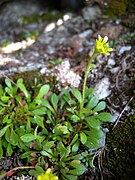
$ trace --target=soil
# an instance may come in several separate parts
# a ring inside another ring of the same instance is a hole
[[[135,16],[134,12],[125,20],[126,15],[118,18],[116,17],[109,17],[102,12],[102,8],[91,6],[86,7],[78,13],[67,13],[69,18],[67,21],[63,21],[63,24],[59,25],[56,19],[52,21],[42,18],[40,10],[39,11],[38,18],[32,20],[32,15],[27,17],[23,23],[19,26],[10,27],[9,25],[7,30],[1,32],[0,39],[1,44],[0,59],[0,74],[1,80],[7,76],[14,80],[21,76],[25,78],[29,76],[30,78],[28,85],[35,77],[36,74],[42,83],[47,73],[52,72],[56,75],[54,71],[57,67],[57,62],[51,65],[50,60],[56,60],[59,58],[69,61],[71,70],[82,78],[80,84],[82,83],[87,61],[88,61],[88,54],[91,54],[95,40],[98,34],[109,37],[110,44],[115,50],[107,56],[98,55],[94,61],[96,65],[95,69],[90,73],[87,84],[88,87],[94,87],[104,79],[102,78],[107,78],[109,82],[107,93],[104,98],[106,100],[108,109],[114,116],[114,121],[108,124],[109,133],[107,135],[105,147],[99,149],[99,155],[95,161],[95,169],[90,170],[90,172],[81,178],[90,180],[95,179],[106,179],[132,180],[135,176],[135,154],[134,150],[135,144],[135,136],[134,132],[135,128],[135,95],[134,97],[135,89],[135,33],[131,19]],[[13,157],[3,157],[0,161],[0,170],[8,171],[14,167],[25,165],[18,158],[18,156],[15,152]],[[12,42],[21,42],[20,49],[14,50],[14,47],[9,54],[9,52],[4,52],[4,46]],[[51,17],[56,13],[57,17],[62,16],[64,20],[63,13],[53,11],[49,13],[49,19]],[[46,30],[52,22],[55,26],[53,30],[48,32]],[[30,38],[34,39],[34,43],[30,44],[27,42]],[[62,84],[60,81],[60,86],[72,85],[67,83]],[[6,178],[9,179],[16,179],[16,177]],[[45,73],[41,73],[45,67]],[[48,14],[46,10],[43,14]],[[22,21],[24,20],[24,16],[22,16]],[[89,15],[92,10],[93,14]],[[28,75],[32,73],[32,77]],[[86,12],[87,9],[88,15]]]

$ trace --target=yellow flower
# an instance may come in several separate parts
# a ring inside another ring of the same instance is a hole
[[[95,51],[97,53],[103,54],[107,54],[108,56],[109,52],[110,52],[114,49],[110,48],[108,42],[107,44],[108,38],[106,35],[103,39],[100,35],[98,35],[98,39],[96,40]]]
[[[51,169],[49,168],[48,168],[45,173],[46,174],[42,174],[38,176],[37,180],[58,180],[58,177],[54,175],[51,173]]]

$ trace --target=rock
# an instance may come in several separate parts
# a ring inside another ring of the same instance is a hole
[[[93,31],[90,29],[87,30],[79,34],[79,37],[82,38],[86,38],[92,35]]]
[[[55,27],[56,26],[55,23],[51,22],[53,23],[48,24],[45,29],[44,31],[47,32],[52,31]]]
[[[114,66],[116,64],[114,59],[110,59],[112,58],[108,59],[108,66]]]
[[[2,31],[6,29],[8,30],[14,28],[12,27],[20,26],[21,22],[19,19],[21,16],[26,16],[26,15],[28,16],[33,14],[34,13],[39,13],[42,9],[39,3],[35,0],[30,0],[32,1],[10,1],[3,6],[3,8],[1,8],[0,13],[0,31]]]
[[[102,129],[103,133],[103,137],[99,140],[99,148],[101,148],[105,146],[106,142],[106,135],[109,131],[108,128],[104,128]]]
[[[98,6],[95,6],[91,7],[85,7],[82,11],[84,19],[88,21],[89,23],[93,21],[97,18],[101,16],[101,11],[99,7]]]
[[[110,84],[109,78],[107,77],[106,77],[102,79],[96,84],[94,91],[94,94],[98,96],[99,99],[103,99],[109,96],[111,92],[111,90],[109,90]]]
[[[122,46],[120,49],[118,54],[121,55],[126,51],[130,51],[132,47],[133,46]]]
[[[111,69],[110,68],[110,72],[113,74],[119,73],[118,72],[120,69],[120,67],[115,67]]]
[[[46,32],[46,27],[44,33],[40,35],[38,39],[39,43],[41,43],[45,45],[49,46],[50,42],[53,48],[56,48],[60,45],[64,44],[68,44],[68,38],[69,38],[75,35],[80,34],[80,33],[85,31],[89,26],[81,16],[78,16],[73,18],[66,20],[68,21],[64,21],[62,25],[58,26],[55,26],[55,27],[52,31]],[[82,36],[87,35],[91,33],[90,29],[89,31],[85,32],[85,34],[80,35]],[[80,40],[78,41],[82,41],[82,38],[79,37]]]
[[[77,53],[80,49],[83,49],[83,43],[87,40],[85,38],[81,38],[77,35],[72,36],[74,37],[69,38],[64,42],[64,46],[68,46],[74,48]]]
[[[110,122],[115,123],[120,115],[120,113],[116,111],[117,112],[113,113],[113,120]]]
[[[73,18],[72,18],[65,22],[64,23],[65,28],[68,29],[68,32],[73,35],[76,34],[78,34],[84,31],[89,28],[89,26],[88,22],[86,22],[84,18],[81,16],[77,16]]]
[[[25,26],[25,28],[29,30],[31,30],[36,29],[34,30],[38,29],[38,24],[36,23],[32,23]]]
[[[96,39],[98,35],[101,35],[103,37],[108,36],[110,40],[111,39],[117,39],[119,36],[120,35],[125,32],[125,28],[124,30],[123,26],[119,25],[113,25],[115,26],[110,25],[112,26],[103,27],[98,31],[94,34],[94,36]]]

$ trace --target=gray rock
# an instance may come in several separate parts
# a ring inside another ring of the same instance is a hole
[[[88,30],[87,30],[79,34],[79,37],[82,38],[86,38],[92,35],[93,31],[90,29]]]
[[[118,72],[120,69],[120,67],[115,67],[111,69],[110,68],[110,72],[113,74],[119,73]]]
[[[18,1],[12,1],[8,3],[6,3],[6,4],[2,9],[1,7],[0,14],[0,31],[2,31],[6,29],[8,30],[12,28],[13,27],[19,26],[21,24],[20,17],[22,16],[26,16],[26,15],[28,16],[34,14],[32,13],[36,13],[40,12],[41,8],[37,2],[38,1],[32,0],[30,1],[22,1],[16,2]]]
[[[132,47],[133,46],[122,46],[119,51],[119,55],[121,55],[126,51],[130,51]]]
[[[91,7],[85,7],[82,11],[84,19],[88,21],[89,22],[91,22],[97,18],[101,16],[101,11],[99,7],[98,6],[95,6]]]
[[[114,66],[116,64],[114,59],[110,59],[112,58],[108,59],[108,66]]]
[[[117,112],[113,113],[113,120],[111,122],[115,123],[117,120],[120,114],[120,113],[116,111]]]
[[[109,90],[110,84],[109,78],[107,77],[106,77],[102,79],[96,84],[94,91],[94,94],[98,96],[99,99],[103,99],[109,96],[111,92],[111,90]]]

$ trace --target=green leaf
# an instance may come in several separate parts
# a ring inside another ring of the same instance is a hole
[[[113,116],[109,113],[103,112],[101,113],[97,115],[96,114],[96,118],[100,119],[99,120],[104,122],[111,121],[113,120]]]
[[[90,100],[87,105],[87,109],[88,107],[90,111],[92,109],[98,104],[99,100],[97,96],[93,96]]]
[[[66,121],[65,122],[64,120],[63,125],[67,126],[68,130],[72,132],[74,131],[74,129],[70,122]]]
[[[79,90],[74,88],[72,91],[73,94],[80,104],[81,102],[82,104],[82,96]]]
[[[63,88],[62,91],[62,92],[68,99],[72,99],[71,98],[69,91],[67,89]]]
[[[11,123],[11,119],[8,119],[9,115],[8,113],[4,118],[3,121],[3,123],[9,123],[7,124]]]
[[[55,112],[51,105],[50,104],[46,99],[42,99],[41,101],[40,99],[40,103],[43,107],[44,106],[50,110],[54,115],[55,113]],[[37,103],[39,100],[36,100]]]
[[[87,142],[85,143],[85,147],[86,146],[91,149],[94,148],[98,148],[99,147],[99,143],[97,138],[91,137],[88,136],[87,138]]]
[[[80,154],[76,154],[78,155],[72,156],[72,159],[77,160],[82,160],[84,157]]]
[[[77,152],[79,148],[80,143],[79,142],[78,140],[72,147],[72,152]]]
[[[45,138],[43,137],[45,136],[36,136],[36,140],[37,139],[39,144],[42,146],[41,143]]]
[[[59,59],[53,59],[48,62],[52,64],[54,65],[59,64],[62,62],[62,58],[57,58]]]
[[[76,134],[73,138],[73,139],[70,144],[71,145],[72,145],[76,142],[78,138],[78,134]]]
[[[29,149],[21,139],[19,139],[18,146],[20,149],[27,151],[29,151]]]
[[[70,165],[76,169],[70,170],[70,172],[69,173],[74,175],[79,176],[83,174],[87,169],[86,168],[83,164],[73,163]]]
[[[51,100],[52,104],[56,112],[57,112],[58,99],[58,96],[54,93],[53,95],[52,93]]]
[[[11,156],[13,152],[10,142],[7,147],[7,152],[8,156]]]
[[[5,79],[5,84],[10,88],[12,88],[12,85],[10,80],[9,79]]]
[[[2,95],[1,100],[6,103],[9,102],[10,97],[8,96],[3,96]]]
[[[46,114],[46,110],[45,107],[41,107],[32,111],[34,115],[42,115]]]
[[[67,150],[61,141],[57,146],[57,151],[59,152],[61,157],[67,152]]]
[[[61,168],[60,171],[62,174],[66,176],[69,171],[69,169],[68,168],[64,166],[64,168]]]
[[[81,118],[76,115],[72,115],[70,119],[74,121],[72,122],[78,122],[80,119]]]
[[[45,95],[47,94],[50,88],[49,85],[43,85],[40,89],[38,94],[36,98],[36,99],[40,99]]]
[[[35,169],[40,173],[44,173],[45,172],[42,167],[38,166],[35,166]]]
[[[97,139],[101,139],[103,136],[103,132],[99,129],[95,128],[91,128],[90,131],[85,131],[86,134],[90,137],[96,138]]]
[[[71,175],[66,175],[66,179],[69,180],[77,180],[77,176]]]
[[[5,138],[7,142],[10,142],[11,140],[11,133],[10,128],[8,128],[5,133]]]
[[[0,99],[1,97],[4,93],[2,85],[0,83]]]
[[[89,126],[93,128],[100,128],[101,124],[101,122],[94,116],[87,118],[86,120]]]
[[[67,126],[61,125],[57,125],[54,130],[54,132],[56,135],[65,134],[69,134],[69,132]]]
[[[10,87],[5,87],[5,92],[9,95],[11,95],[9,96],[13,98],[13,89],[8,88]]]
[[[60,109],[62,109],[66,102],[63,98],[61,98],[60,103]]]
[[[26,88],[23,83],[23,79],[21,78],[17,80],[17,85],[24,94],[26,97],[27,99],[29,97],[28,90],[27,92]]]
[[[80,154],[84,157],[87,157],[89,153],[88,151],[84,151]]]
[[[72,160],[70,163],[70,165],[74,167],[75,166],[77,165],[75,164],[80,164],[82,162],[79,160]]]
[[[80,135],[80,139],[82,144],[85,144],[87,140],[87,135],[83,132],[81,132]]]
[[[90,64],[89,69],[89,71],[93,70],[95,68],[95,64]]]
[[[37,172],[39,171],[34,170],[30,170],[29,173],[31,176],[36,177],[37,180],[37,177],[42,173]]]
[[[49,141],[51,142],[47,142],[43,147],[43,150],[46,151],[48,151],[51,147],[52,149],[53,144],[54,146],[54,141]]]
[[[106,103],[103,101],[102,101],[94,108],[93,112],[98,112],[104,110],[106,107]]]
[[[11,139],[10,143],[13,145],[17,145],[18,143],[19,138],[17,134],[16,134],[14,130],[11,132],[11,138],[9,139]]]
[[[32,152],[33,151],[28,151],[24,153],[19,156],[20,159],[24,159],[30,157],[30,155]]]
[[[3,154],[2,144],[1,137],[0,139],[0,160],[2,158]]]
[[[5,133],[7,130],[11,125],[8,125],[6,126],[0,130],[0,137],[2,137]]]
[[[85,98],[90,97],[92,96],[94,89],[92,88],[88,88],[87,90],[86,88]]]
[[[26,134],[20,137],[23,142],[30,142],[35,140],[36,138],[37,137],[32,134]]]
[[[43,128],[44,128],[44,122],[43,124],[44,118],[37,115],[36,116],[35,114],[34,119],[37,125]]]

